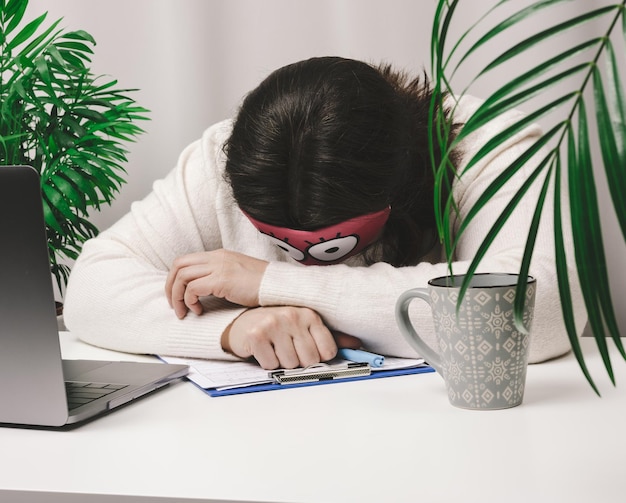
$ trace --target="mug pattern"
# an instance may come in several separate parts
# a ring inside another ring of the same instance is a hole
[[[459,407],[477,409],[495,409],[512,407],[520,404],[523,398],[530,340],[528,333],[519,332],[514,324],[513,309],[515,287],[468,290],[457,314],[458,289],[430,288],[434,318],[442,364],[442,370],[450,402]],[[527,286],[524,326],[530,329],[534,311],[535,284]]]

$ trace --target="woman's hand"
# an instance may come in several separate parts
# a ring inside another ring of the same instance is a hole
[[[287,306],[277,306],[273,307],[261,307],[244,311],[231,325],[222,336],[222,347],[229,352],[243,358],[254,357],[261,366],[266,369],[305,367],[334,358],[339,347],[359,348],[362,342],[356,337],[340,333],[333,335],[316,312],[308,308]]]
[[[261,281],[268,262],[235,252],[221,249],[213,251],[193,253],[179,257],[174,261],[167,278],[165,288],[167,298],[170,305],[174,310],[178,318],[183,319],[189,309],[197,315],[202,313],[202,304],[198,301],[200,297],[212,295],[243,306],[252,307],[258,306],[258,294]]]

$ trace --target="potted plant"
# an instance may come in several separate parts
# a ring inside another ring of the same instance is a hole
[[[540,119],[555,122],[531,148],[510,164],[506,171],[485,192],[472,209],[461,229],[517,170],[539,149],[546,153],[527,183],[542,183],[542,195],[537,203],[520,271],[524,279],[528,272],[540,215],[552,211],[555,227],[556,268],[564,318],[573,351],[589,383],[598,392],[587,370],[575,327],[563,239],[565,220],[560,203],[565,196],[561,193],[562,181],[566,176],[569,187],[571,226],[575,250],[575,259],[590,324],[611,381],[613,377],[606,336],[610,334],[622,356],[626,359],[614,311],[603,245],[595,180],[603,171],[609,186],[614,210],[624,239],[626,239],[626,97],[622,80],[623,62],[615,53],[623,54],[626,29],[625,0],[587,7],[586,12],[561,19],[553,26],[537,30],[536,18],[563,0],[538,0],[520,3],[519,9],[511,15],[492,21],[505,1],[496,1],[479,4],[486,13],[457,40],[449,40],[459,0],[439,0],[432,32],[432,75],[435,88],[432,111],[446,93],[458,96],[465,94],[471,87],[459,91],[454,84],[454,73],[471,59],[473,66],[486,45],[492,50],[496,41],[505,47],[501,54],[477,67],[474,80],[490,76],[508,64],[504,83],[493,92],[463,126],[450,148],[492,118],[505,111],[523,105],[533,107],[531,100],[558,86],[556,96],[528,111],[527,118],[514,125],[492,140],[467,163],[466,171],[521,129]],[[518,62],[520,57],[566,32],[576,29],[577,44],[555,54],[544,50],[539,57],[534,52],[531,65]],[[455,206],[451,198],[437,204],[440,235],[450,258],[455,246],[455,239],[447,224]],[[483,243],[469,270],[471,275],[517,203],[514,199],[496,222]],[[434,166],[439,181],[435,191],[438,199],[448,165],[445,155],[442,163]],[[451,126],[442,117],[432,117],[439,130],[450,131]],[[543,206],[548,189],[554,191],[555,207]],[[448,142],[447,134],[437,138],[433,133],[431,141],[439,143],[444,150]],[[526,281],[518,285],[518,298],[523,300]],[[507,35],[520,32],[526,34],[514,42]],[[593,118],[596,124],[595,135],[589,125]],[[521,314],[521,305],[516,308],[518,318]],[[523,197],[526,185],[517,195]]]
[[[0,0],[0,165],[31,165],[40,173],[51,270],[62,293],[71,268],[65,262],[76,258],[84,241],[96,235],[98,230],[88,219],[89,211],[111,203],[124,180],[124,164],[127,160],[124,142],[133,141],[142,131],[136,121],[146,119],[145,110],[126,94],[134,90],[116,88],[117,82],[109,78],[93,76],[89,66],[95,42],[91,35],[83,31],[67,31],[59,27],[61,18],[46,27],[44,23],[47,12],[28,22],[24,20],[29,0]]]

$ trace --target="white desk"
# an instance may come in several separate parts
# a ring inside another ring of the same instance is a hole
[[[144,501],[167,497],[183,502],[185,498],[205,500],[344,503],[349,502],[518,502],[617,503],[626,501],[626,362],[614,358],[618,387],[613,389],[605,375],[591,339],[584,339],[588,363],[604,397],[598,398],[589,387],[572,356],[529,368],[525,401],[519,408],[492,412],[465,411],[449,406],[441,379],[436,373],[216,398],[207,396],[189,382],[182,382],[74,430],[64,432],[0,428],[0,502],[43,501],[81,502]],[[143,359],[86,346],[67,333],[61,334],[64,357]],[[89,493],[99,495],[125,495],[129,498],[59,495],[54,493]]]

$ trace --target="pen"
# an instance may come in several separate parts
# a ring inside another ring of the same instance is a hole
[[[371,367],[375,368],[380,367],[384,364],[384,356],[372,353],[362,350],[357,350],[345,348],[342,348],[338,350],[337,356],[346,360],[354,362],[363,363],[369,363]]]

